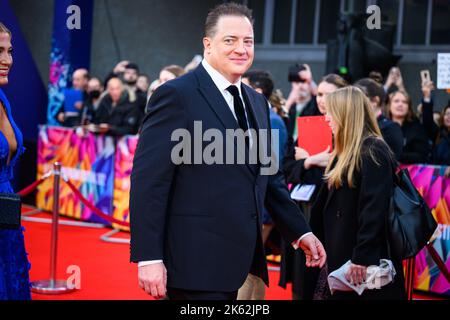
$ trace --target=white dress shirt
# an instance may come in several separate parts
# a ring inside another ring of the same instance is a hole
[[[231,93],[226,89],[230,86],[233,85],[238,88],[240,98],[243,105],[246,117],[247,123],[248,128],[251,128],[248,120],[249,118],[246,105],[242,94],[241,77],[236,83],[232,83],[225,78],[222,74],[215,69],[203,58],[202,65],[210,76],[218,89],[221,93],[225,100],[236,121],[238,121],[237,118],[236,113],[234,109],[234,99]],[[249,135],[249,142],[251,148],[253,142],[252,135]]]
[[[236,83],[232,83],[225,78],[222,74],[215,69],[203,58],[202,65],[206,71],[212,79],[212,80],[224,98],[232,113],[237,122],[236,114],[234,108],[234,100],[232,95],[227,89],[230,85],[235,85],[238,89],[241,100],[245,107],[245,103],[242,95],[241,80],[240,78]],[[143,261],[138,263],[138,267],[160,263],[164,260],[152,260],[150,261]],[[311,233],[307,233],[301,236],[299,240],[295,240],[292,244],[296,250],[299,246],[299,242],[303,239],[302,238]],[[253,142],[252,135],[249,135],[249,142],[251,148]],[[250,127],[248,120],[248,116],[246,108],[245,109],[248,127]]]

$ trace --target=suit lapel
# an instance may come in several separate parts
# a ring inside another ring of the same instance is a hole
[[[240,128],[236,120],[223,96],[209,75],[201,64],[200,64],[198,68],[194,71],[196,75],[199,82],[199,86],[198,89],[200,93],[204,98],[209,106],[222,124],[225,130],[227,129],[231,129],[235,130]],[[246,165],[250,171],[254,174],[256,173],[254,168],[246,161]],[[234,142],[234,146],[235,154],[239,151],[237,147],[236,142]]]
[[[223,96],[212,80],[211,78],[202,65],[200,65],[195,71],[196,74],[199,81],[199,85],[198,89],[207,102],[209,106],[223,125],[225,129],[239,129],[238,124],[231,111],[228,105]]]

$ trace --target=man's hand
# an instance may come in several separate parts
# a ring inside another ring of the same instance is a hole
[[[365,283],[366,279],[367,267],[359,265],[354,264],[352,263],[345,274],[345,278],[352,284],[357,285],[361,285],[364,281]]]
[[[106,133],[110,130],[111,126],[109,124],[105,123],[100,123],[102,124],[98,125],[98,132],[101,133]]]
[[[300,79],[303,79],[306,83],[311,84],[313,80],[313,78],[311,70],[309,65],[307,64],[303,64],[303,65],[305,68],[305,70],[300,71],[299,74]]]
[[[326,261],[326,253],[324,248],[322,244],[315,235],[310,234],[302,238],[299,244],[301,249],[304,251],[306,258],[306,267],[318,267],[322,268]]]
[[[291,82],[291,90],[289,95],[287,99],[285,104],[286,108],[289,108],[293,106],[297,101],[299,97],[301,89],[301,83],[297,82]]]
[[[129,63],[129,61],[127,60],[125,60],[120,62],[114,67],[113,72],[113,73],[117,75],[125,72],[125,68]]]
[[[65,114],[62,112],[60,112],[57,116],[57,120],[61,123],[63,123],[65,120]]]
[[[81,110],[83,106],[83,103],[79,101],[74,104],[74,105],[76,109]]]
[[[156,299],[163,299],[166,295],[167,275],[167,271],[163,263],[154,264],[138,267],[138,274],[139,286],[148,294],[152,296]]]

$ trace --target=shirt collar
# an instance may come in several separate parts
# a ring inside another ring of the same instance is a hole
[[[218,71],[211,66],[206,60],[207,59],[203,59],[202,64],[205,69],[212,79],[217,88],[222,92],[227,90],[226,89],[231,85],[233,85],[237,86],[240,95],[242,96],[241,87],[241,78],[235,83],[234,84],[229,81]]]

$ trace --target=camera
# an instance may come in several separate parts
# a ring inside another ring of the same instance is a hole
[[[305,82],[305,79],[300,78],[299,73],[300,72],[307,69],[306,68],[306,67],[297,63],[296,64],[292,66],[289,68],[288,81],[291,82]]]

